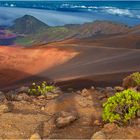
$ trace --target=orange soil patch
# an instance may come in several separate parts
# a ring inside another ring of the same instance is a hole
[[[15,80],[22,78],[26,78],[24,74],[20,75],[18,74],[17,76],[19,77],[13,76],[12,75],[12,74],[16,74],[16,71],[21,71],[19,72],[26,73],[26,75],[34,75],[43,71],[54,66],[64,63],[71,59],[78,54],[77,52],[64,50],[52,47],[53,48],[23,48],[0,46],[0,77],[3,77],[4,82],[9,82]],[[7,76],[8,72],[12,79],[8,78],[8,81],[6,80],[7,78]],[[9,70],[15,71],[14,73],[9,72]]]

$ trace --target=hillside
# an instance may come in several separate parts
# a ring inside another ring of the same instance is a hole
[[[67,86],[73,86],[80,87],[83,81],[84,84],[90,85],[94,83],[98,85],[102,82],[102,86],[111,84],[114,85],[118,84],[125,75],[134,71],[139,71],[140,67],[139,66],[140,52],[139,48],[140,41],[139,30],[139,26],[131,27],[121,24],[105,21],[98,21],[90,23],[86,23],[81,25],[68,25],[56,27],[50,27],[39,21],[31,16],[25,15],[25,16],[17,20],[20,26],[16,26],[20,28],[18,35],[20,32],[23,36],[18,37],[14,43],[16,47],[0,47],[0,65],[1,63],[0,73],[1,79],[0,77],[1,88],[5,87],[9,85],[28,84],[35,80],[37,81],[41,79],[50,79],[54,80],[59,83],[68,82]],[[36,33],[33,35],[27,33],[31,31],[29,30],[35,28]],[[34,28],[30,28],[27,23],[31,20]],[[27,31],[21,28],[20,27],[25,25]],[[28,48],[24,47],[26,46],[31,46]],[[36,31],[42,28],[39,32]],[[18,45],[23,46],[19,48]],[[22,22],[27,24],[21,24]],[[39,26],[41,28],[36,28]]]
[[[31,35],[38,33],[39,31],[47,29],[49,26],[35,18],[35,17],[28,15],[26,15],[22,17],[15,20],[14,23],[10,28],[12,31],[18,34],[28,35],[33,34]]]
[[[108,35],[121,34],[127,33],[130,29],[131,28],[125,25],[107,21],[97,21],[80,25],[76,24],[61,26],[51,27],[40,21],[32,16],[28,15],[26,15],[22,17],[15,20],[13,25],[8,29],[12,30],[15,33],[20,36],[16,41],[15,43],[20,45],[29,46],[33,45],[34,44],[47,43],[55,41],[59,41],[64,40],[70,38],[86,38],[104,35]]]
[[[122,42],[129,37],[130,39],[131,40],[137,41],[136,45],[140,43],[138,42],[140,30],[140,26],[138,26],[130,27],[126,25],[108,21],[96,21],[88,23],[82,24],[71,24],[62,26],[58,26],[52,27],[47,25],[41,21],[40,21],[34,17],[29,15],[25,15],[25,16],[19,18],[15,20],[12,26],[7,28],[7,29],[11,31],[18,36],[15,41],[10,45],[15,44],[23,46],[29,46],[42,44],[69,39],[88,39],[92,40],[97,38],[101,38],[105,37],[106,38],[110,36],[113,36],[112,40],[114,40],[114,45],[115,43],[116,38],[118,41],[117,37],[122,38]],[[131,45],[130,44],[131,41],[127,44]],[[132,36],[136,36],[136,38],[134,37]]]

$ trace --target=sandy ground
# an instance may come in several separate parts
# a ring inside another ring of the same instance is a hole
[[[101,86],[105,85],[106,86],[111,84],[115,85],[120,83],[122,78],[123,78],[129,73],[140,70],[140,56],[139,43],[140,37],[136,34],[127,34],[125,35],[107,36],[84,39],[70,39],[58,42],[47,44],[43,44],[38,46],[34,46],[30,48],[14,47],[0,47],[0,82],[1,88],[16,84],[16,85],[25,83],[27,84],[34,81],[38,81],[44,79],[50,79],[54,80],[59,83],[65,83],[69,86],[74,86],[78,85],[80,87],[81,85],[86,86],[96,84]]]

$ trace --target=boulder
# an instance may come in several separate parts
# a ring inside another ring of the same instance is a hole
[[[58,117],[56,119],[55,123],[58,128],[62,128],[70,124],[75,121],[78,117],[76,113],[74,113],[62,111],[63,112],[60,112]]]
[[[100,139],[105,140],[106,138],[105,134],[101,131],[97,131],[99,132],[94,133],[92,137],[91,136],[91,140],[93,140]]]

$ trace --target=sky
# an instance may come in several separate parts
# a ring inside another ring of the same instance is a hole
[[[1,1],[140,1],[140,0],[0,0]]]

